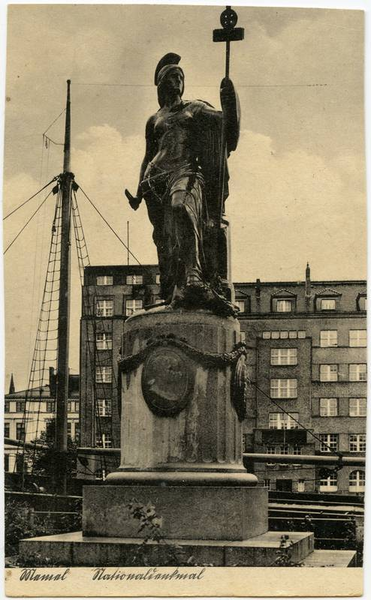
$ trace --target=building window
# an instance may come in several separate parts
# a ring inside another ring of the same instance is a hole
[[[320,434],[319,436],[321,443],[320,448],[320,452],[329,453],[333,451],[337,452],[338,448],[338,434]]]
[[[271,486],[271,480],[269,479],[264,479],[264,487],[268,489],[270,491],[272,489]]]
[[[338,343],[338,334],[337,330],[322,330],[320,333],[320,346],[323,347],[337,347]]]
[[[126,316],[130,316],[134,314],[143,308],[143,302],[141,299],[137,300],[130,299],[132,300],[126,300],[126,307],[125,314]]]
[[[297,487],[297,491],[300,492],[305,492],[305,480],[303,479],[299,479],[298,482]]]
[[[241,313],[245,313],[245,301],[243,300],[235,300],[235,304],[238,308],[240,312]]]
[[[349,380],[352,381],[367,381],[367,365],[365,364],[350,364],[349,367]]]
[[[6,438],[10,438],[10,423],[8,422],[4,422],[4,437]]]
[[[102,468],[95,471],[95,478],[96,480],[100,480],[105,481],[107,474],[106,469]]]
[[[320,365],[320,381],[326,382],[329,381],[337,381],[338,379],[338,365],[334,364],[335,365]]]
[[[97,447],[108,448],[112,447],[112,439],[110,434],[106,433],[102,433],[101,435],[97,435],[96,440],[96,445]]]
[[[352,471],[349,475],[349,491],[352,492],[364,492],[365,490],[365,472],[360,470],[354,470],[356,471]]]
[[[354,417],[366,417],[367,415],[366,398],[349,398],[349,416]]]
[[[46,412],[50,413],[54,413],[55,409],[55,402],[53,401],[47,401],[46,404]]]
[[[331,298],[324,298],[320,299],[320,307],[321,311],[332,311],[336,310],[336,300]]]
[[[274,312],[283,313],[288,313],[293,311],[294,303],[292,299],[273,299],[273,310]]]
[[[71,439],[72,437],[72,423],[73,422],[69,421],[67,423],[67,434]]]
[[[297,348],[281,348],[277,349],[271,348],[271,365],[280,365],[282,366],[287,365],[297,365]]]
[[[10,470],[10,466],[9,455],[5,454],[4,457],[4,470],[5,472],[9,472]]]
[[[4,406],[4,411],[5,413],[9,413],[10,411],[10,403],[9,401],[5,401]]]
[[[349,452],[366,452],[366,435],[364,434],[349,434]]]
[[[113,276],[97,276],[96,281],[96,285],[102,285],[100,286],[109,285],[113,285]]]
[[[126,284],[129,285],[142,285],[143,283],[143,275],[133,274],[131,275],[126,276]]]
[[[336,398],[320,398],[320,416],[323,417],[327,417],[338,416],[338,399]]]
[[[107,299],[97,299],[96,302],[96,316],[105,317],[109,317],[113,316],[113,300]]]
[[[97,350],[111,350],[112,348],[112,333],[104,332],[98,332],[96,335],[96,346]]]
[[[16,423],[16,438],[17,440],[24,441],[25,437],[25,424],[23,423]]]
[[[23,413],[25,410],[25,402],[23,401],[17,401],[16,404],[16,412],[19,413]]]
[[[96,383],[112,383],[112,366],[100,366],[96,368]]]
[[[79,422],[75,422],[75,440],[78,444],[80,440],[80,426]]]
[[[271,385],[270,390],[272,398],[297,398],[297,379],[271,379]]]
[[[110,417],[112,413],[112,408],[111,399],[98,399],[97,402],[98,415],[104,417]]]
[[[366,311],[367,309],[367,297],[365,296],[360,296],[358,302],[358,306],[360,311]]]
[[[292,413],[289,415],[285,413],[281,412],[277,412],[273,413],[269,413],[269,429],[297,429],[299,424],[295,421],[299,421],[299,413]]]
[[[349,346],[352,347],[366,347],[367,345],[367,332],[366,328],[361,330],[350,330],[349,333]]]
[[[336,472],[332,472],[330,475],[326,476],[328,472],[329,471],[324,471],[325,475],[320,476],[320,480],[319,491],[322,492],[333,492],[337,491],[337,476]]]

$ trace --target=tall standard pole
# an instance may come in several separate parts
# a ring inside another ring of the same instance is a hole
[[[71,119],[70,96],[70,80],[67,80],[67,97],[65,131],[63,171],[60,182],[62,198],[61,239],[60,274],[58,329],[57,377],[56,396],[57,403],[56,412],[56,428],[55,435],[57,463],[56,468],[56,476],[57,492],[66,494],[67,464],[67,418],[69,375],[69,332],[70,310],[70,242],[72,185],[74,177],[70,165]]]

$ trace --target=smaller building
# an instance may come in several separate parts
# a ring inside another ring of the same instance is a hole
[[[31,442],[41,437],[46,431],[49,424],[55,419],[56,409],[56,376],[53,369],[49,369],[49,384],[28,390],[15,391],[12,378],[9,393],[5,395],[4,410],[4,437],[21,442]],[[79,375],[70,375],[69,379],[68,414],[68,434],[73,442],[78,443],[80,434],[79,415]],[[22,457],[22,446],[15,446],[5,443],[4,454],[4,472],[14,472],[21,471]]]

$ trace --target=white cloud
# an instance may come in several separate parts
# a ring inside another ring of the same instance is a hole
[[[365,277],[366,249],[366,238],[365,225],[366,205],[363,190],[352,185],[361,175],[356,162],[349,157],[341,155],[336,164],[301,150],[289,152],[276,152],[271,139],[258,133],[244,130],[242,134],[239,148],[230,160],[230,197],[226,206],[232,222],[233,275],[236,280],[248,280],[260,277],[269,280],[302,278],[307,260],[311,262],[313,269],[313,278],[333,279],[347,277]]]

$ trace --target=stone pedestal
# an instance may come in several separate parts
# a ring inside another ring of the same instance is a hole
[[[122,346],[122,367],[121,464],[119,472],[108,475],[107,483],[114,484],[153,483],[179,484],[180,481],[203,485],[256,485],[256,477],[247,473],[242,463],[242,429],[231,395],[232,371],[237,361],[230,357],[240,340],[240,328],[237,319],[218,317],[205,311],[176,311],[160,309],[132,316],[125,324]]]
[[[162,534],[168,539],[242,541],[266,532],[268,528],[267,511],[267,490],[256,487],[257,477],[246,472],[242,462],[242,427],[234,396],[233,379],[239,357],[240,328],[237,319],[219,317],[205,311],[178,311],[160,308],[130,317],[125,324],[120,365],[122,391],[121,400],[121,464],[119,470],[107,476],[108,487],[93,486],[84,490],[83,531],[84,536],[102,536],[130,538],[145,536],[145,532],[138,533],[138,523],[129,515],[128,506],[134,499],[142,504],[151,503],[162,520]]]

